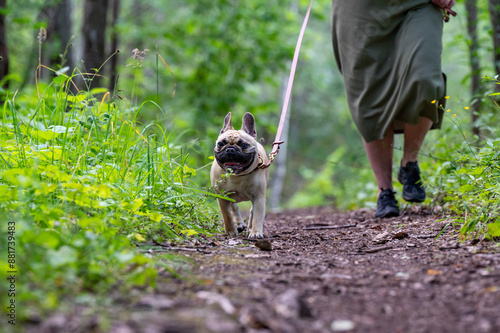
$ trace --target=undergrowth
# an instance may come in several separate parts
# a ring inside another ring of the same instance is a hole
[[[432,200],[434,205],[442,205],[447,216],[447,220],[460,227],[460,240],[475,239],[485,239],[497,240],[500,235],[500,140],[497,129],[484,127],[482,130],[489,133],[488,137],[467,136],[460,119],[455,114],[446,116],[454,124],[456,136],[454,142],[443,137],[436,146],[435,161],[436,172],[427,178],[427,183],[431,191]],[[493,87],[500,84],[498,77],[494,79],[486,77],[482,79],[486,83],[493,83]],[[497,103],[493,102],[491,114],[483,114],[482,117],[491,117],[495,110],[500,109]],[[488,93],[486,98],[498,96],[500,93]],[[465,112],[470,109],[466,105]],[[449,115],[450,110],[446,110]]]
[[[422,179],[428,195],[424,205],[436,208],[446,216],[446,220],[459,226],[462,240],[471,238],[482,239],[497,239],[500,235],[500,139],[497,128],[490,128],[482,124],[482,130],[489,135],[481,139],[470,134],[470,110],[468,106],[457,107],[455,102],[453,106],[443,111],[445,115],[443,129],[439,131],[431,131],[426,139],[426,144],[421,151],[419,162],[422,173]],[[304,170],[303,175],[308,181],[307,186],[292,197],[290,207],[300,207],[325,205],[331,205],[339,209],[348,210],[364,207],[375,208],[376,204],[377,189],[373,174],[364,153],[340,146],[325,158],[325,166],[321,171]],[[396,136],[393,180],[394,188],[399,196],[402,192],[402,187],[395,178],[400,163],[398,157],[402,155],[403,138]],[[491,111],[486,111],[480,115],[480,120],[488,118],[484,123],[495,123],[495,111],[500,109],[498,105],[490,102]],[[484,84],[493,83],[493,87],[500,84],[499,78],[493,79],[484,77]],[[500,94],[495,92],[486,94],[485,101]],[[408,204],[401,199],[398,204],[404,209]],[[363,156],[360,163],[359,155]]]
[[[0,217],[2,228],[1,253],[12,252],[10,262],[2,260],[2,272],[16,271],[16,283],[17,321],[41,317],[67,303],[86,304],[113,291],[125,292],[134,286],[155,287],[158,269],[173,271],[165,261],[158,261],[137,251],[133,245],[152,241],[161,243],[216,231],[216,211],[206,202],[211,193],[195,184],[196,169],[189,165],[188,147],[172,140],[171,134],[164,131],[161,120],[145,124],[140,122],[141,111],[147,107],[165,118],[162,108],[153,102],[146,102],[136,106],[127,101],[113,98],[104,90],[81,91],[76,94],[68,93],[69,76],[59,74],[48,84],[39,83],[36,90],[28,90],[8,96],[0,114]],[[7,294],[8,290],[1,290],[2,298]]]

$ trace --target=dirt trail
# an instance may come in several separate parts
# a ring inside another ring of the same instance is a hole
[[[500,246],[491,242],[457,242],[456,231],[451,227],[443,229],[447,222],[438,222],[441,218],[424,209],[406,209],[401,217],[381,220],[375,219],[372,211],[362,210],[345,213],[336,213],[327,209],[315,209],[267,215],[265,229],[272,251],[260,250],[254,243],[241,238],[229,239],[221,236],[202,244],[184,245],[172,248],[151,247],[151,255],[180,254],[187,259],[177,259],[178,271],[189,278],[174,278],[166,271],[161,274],[157,291],[147,295],[144,290],[114,300],[108,308],[111,313],[107,331],[120,333],[137,332],[435,332],[500,332]],[[52,316],[35,332],[57,332],[69,330],[67,323],[72,322],[71,332],[99,332],[95,325],[99,320],[98,316],[84,317],[80,312],[71,317]]]

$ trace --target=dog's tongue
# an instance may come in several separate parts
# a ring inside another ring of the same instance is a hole
[[[227,162],[223,164],[225,165],[224,166],[230,167],[233,166],[237,166],[241,165],[241,163],[233,162]]]

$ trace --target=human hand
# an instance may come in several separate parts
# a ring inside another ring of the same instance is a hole
[[[432,0],[432,1],[435,5],[443,10],[445,16],[444,17],[445,22],[449,22],[449,15],[456,16],[457,14],[456,12],[451,9],[455,4],[455,0]]]

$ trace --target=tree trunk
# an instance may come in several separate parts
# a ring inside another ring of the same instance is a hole
[[[83,51],[84,71],[89,75],[84,88],[90,89],[97,87],[102,86],[102,67],[106,59],[106,45],[105,41],[107,20],[108,0],[86,0],[84,6],[83,26],[82,30],[83,40]]]
[[[494,62],[496,74],[500,74],[500,0],[489,0],[489,5],[490,19],[492,27],[493,35],[493,48]]]
[[[120,0],[112,0],[112,17],[111,28],[113,29],[111,37],[111,52],[115,53],[110,60],[110,75],[109,90],[112,94],[115,91],[118,77],[117,69],[118,59],[118,46],[119,38],[116,25],[118,20],[119,14],[120,4]]]
[[[9,61],[6,34],[5,9],[6,11],[6,0],[0,0],[0,10],[4,11],[0,17],[0,81],[4,79],[8,75],[9,71]],[[8,80],[3,83],[2,87],[7,90],[9,86]],[[4,100],[3,95],[0,101]]]
[[[140,0],[134,0],[132,7],[132,10],[134,14],[134,20],[133,24],[134,24],[139,27],[143,25],[143,16],[146,15],[151,15],[151,12],[149,12],[147,6]],[[143,48],[143,41],[140,37],[139,39],[136,33],[132,41],[130,42],[134,43],[129,47],[130,51],[136,48],[140,50],[144,49]]]
[[[495,72],[496,75],[500,75],[500,0],[489,0],[489,5],[490,19],[492,27],[493,35],[493,57]],[[494,96],[494,100],[498,103],[500,102],[500,96]],[[500,85],[496,84],[496,92],[500,92]]]
[[[42,63],[52,69],[57,70],[67,66],[70,72],[74,69],[73,48],[70,44],[71,40],[72,21],[71,14],[71,0],[62,0],[54,4],[49,5],[43,8],[39,16],[39,21],[47,21],[47,39],[45,43],[45,50],[42,55]]]
[[[480,136],[480,129],[477,125],[477,121],[479,117],[480,108],[481,102],[480,89],[481,71],[478,50],[479,52],[479,46],[477,30],[478,16],[477,0],[466,0],[465,5],[466,5],[468,38],[469,58],[471,69],[471,93],[472,97],[471,106],[472,128],[473,134]]]
[[[60,43],[59,48],[59,54],[51,59],[51,66],[58,64],[62,67],[69,66],[70,73],[74,69],[73,48],[71,44],[72,18],[71,14],[72,12],[71,0],[62,0],[55,6],[54,21],[54,32],[57,38]]]

